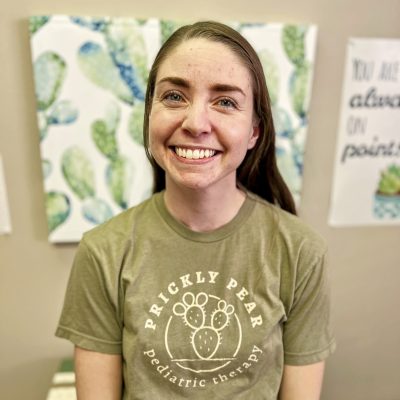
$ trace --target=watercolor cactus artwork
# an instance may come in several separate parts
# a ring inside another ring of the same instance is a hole
[[[85,231],[149,197],[152,189],[152,171],[145,155],[142,132],[145,94],[148,73],[157,51],[173,31],[184,25],[183,21],[170,20],[52,15],[31,17],[29,21],[37,114],[49,236],[50,242],[78,242]],[[316,36],[316,27],[279,24],[252,24],[231,22],[231,26],[241,32],[255,48],[262,61],[270,93],[277,136],[277,160],[282,173],[297,201],[300,197],[304,155]]]
[[[380,219],[400,219],[400,165],[395,164],[391,164],[384,170],[381,173],[380,179],[378,183],[378,187],[374,197],[374,207],[373,211],[375,216]]]

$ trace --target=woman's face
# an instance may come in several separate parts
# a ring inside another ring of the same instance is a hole
[[[149,136],[150,150],[157,163],[165,170],[167,189],[171,184],[193,189],[206,189],[215,187],[224,190],[230,185],[236,186],[236,170],[243,160],[248,149],[254,147],[259,132],[253,110],[253,101],[252,80],[249,72],[238,57],[226,45],[203,39],[191,39],[179,45],[161,64],[157,75],[154,96],[149,121]]]

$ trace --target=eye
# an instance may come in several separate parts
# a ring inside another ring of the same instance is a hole
[[[223,107],[224,108],[235,108],[237,107],[235,102],[232,99],[228,98],[223,98],[218,100],[217,104]]]
[[[183,101],[183,97],[180,93],[173,91],[169,92],[168,92],[163,96],[163,100],[171,102],[178,102],[176,103]]]

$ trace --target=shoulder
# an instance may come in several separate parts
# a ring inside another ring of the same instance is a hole
[[[141,203],[124,211],[92,229],[84,233],[81,244],[93,250],[101,248],[106,248],[111,246],[120,247],[118,248],[124,247],[131,242],[134,232],[147,219],[154,213],[153,196]]]
[[[327,250],[327,245],[325,239],[313,228],[299,217],[284,210],[249,192],[249,197],[256,203],[254,209],[255,218],[259,221],[269,225],[270,237],[273,237],[274,248],[282,248],[295,255],[301,255],[305,257],[316,258],[320,258],[324,256]]]

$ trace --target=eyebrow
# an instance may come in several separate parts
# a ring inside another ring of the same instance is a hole
[[[188,81],[184,79],[178,77],[174,77],[172,76],[170,77],[166,77],[159,80],[156,84],[166,83],[170,83],[184,88],[189,88],[190,86]]]
[[[217,92],[237,92],[241,94],[245,97],[247,97],[246,96],[243,90],[239,87],[235,85],[227,84],[223,84],[218,83],[211,85],[211,90]],[[172,77],[167,77],[160,79],[157,83],[157,84],[166,83],[170,83],[183,88],[190,88],[190,82],[182,78],[178,77],[170,76]]]

